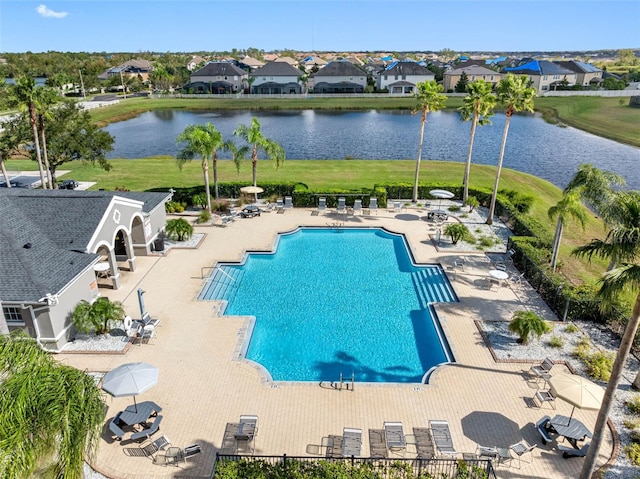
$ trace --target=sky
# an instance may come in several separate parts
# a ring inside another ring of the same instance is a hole
[[[299,51],[437,51],[449,49],[459,53],[474,51],[510,52],[515,51],[537,52],[640,48],[640,0],[502,0],[496,1],[474,0],[349,0],[345,1],[287,0],[88,0],[58,1],[0,0],[0,52],[142,52],[146,51],[163,52],[227,51],[254,48],[268,51],[289,49]]]

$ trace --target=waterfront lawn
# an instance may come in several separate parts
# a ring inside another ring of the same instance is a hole
[[[329,190],[337,188],[354,189],[371,189],[376,183],[401,182],[412,183],[415,170],[415,160],[288,160],[277,171],[269,160],[259,160],[258,165],[258,185],[262,182],[301,182],[316,191]],[[118,159],[109,161],[113,167],[109,172],[82,162],[65,163],[63,169],[71,171],[62,178],[72,178],[78,181],[88,181],[97,183],[92,189],[102,188],[108,190],[119,188],[135,191],[142,191],[154,188],[188,187],[204,185],[200,160],[186,162],[181,172],[174,157],[159,157],[135,160]],[[605,262],[595,260],[590,264],[570,257],[571,248],[584,244],[586,238],[604,238],[605,230],[601,221],[593,216],[589,216],[585,232],[570,221],[564,233],[560,257],[563,272],[574,283],[595,282],[606,269]],[[552,235],[556,223],[548,219],[547,210],[561,198],[561,190],[552,184],[537,177],[505,168],[501,176],[500,188],[516,190],[536,197],[530,214],[545,226]],[[460,185],[462,180],[464,163],[426,160],[421,163],[420,183],[443,185]],[[251,182],[251,163],[246,160],[239,174],[230,160],[218,160],[219,182]],[[470,179],[471,186],[491,191],[495,177],[495,167],[473,164]],[[36,162],[27,160],[8,160],[8,170],[36,170]]]

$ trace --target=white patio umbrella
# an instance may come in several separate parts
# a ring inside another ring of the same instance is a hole
[[[256,186],[244,186],[246,187],[241,187],[240,190],[242,193],[253,194],[255,195],[255,199],[257,200],[257,196],[258,194],[263,192],[264,190],[263,188]]]
[[[134,404],[137,412],[137,405],[134,397],[144,392],[157,384],[159,369],[156,367],[144,362],[137,363],[127,363],[117,367],[106,374],[103,379],[102,384],[102,389],[114,397],[122,397],[133,396],[134,400]]]
[[[455,195],[447,190],[435,189],[434,190],[430,190],[430,195],[440,200],[438,205],[438,209],[442,208],[441,207],[441,199],[452,199]]]
[[[548,383],[552,392],[556,397],[564,400],[573,406],[569,422],[570,424],[575,408],[590,410],[599,410],[604,396],[604,389],[591,381],[578,375],[559,374],[553,376],[548,379]]]

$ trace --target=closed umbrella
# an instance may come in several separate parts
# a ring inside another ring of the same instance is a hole
[[[134,400],[134,404],[137,412],[137,405],[134,397],[144,392],[157,384],[159,369],[156,367],[144,362],[126,363],[108,372],[104,377],[102,383],[102,389],[114,397],[124,397],[133,396]]]
[[[578,375],[559,374],[551,377],[548,381],[551,392],[557,397],[567,402],[573,406],[569,422],[570,424],[575,408],[590,410],[599,410],[604,396],[604,389],[591,381]]]

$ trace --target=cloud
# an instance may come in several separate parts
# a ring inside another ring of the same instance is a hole
[[[69,12],[57,12],[48,8],[46,5],[42,4],[36,8],[36,10],[40,15],[44,17],[57,18],[63,18],[67,16]]]

